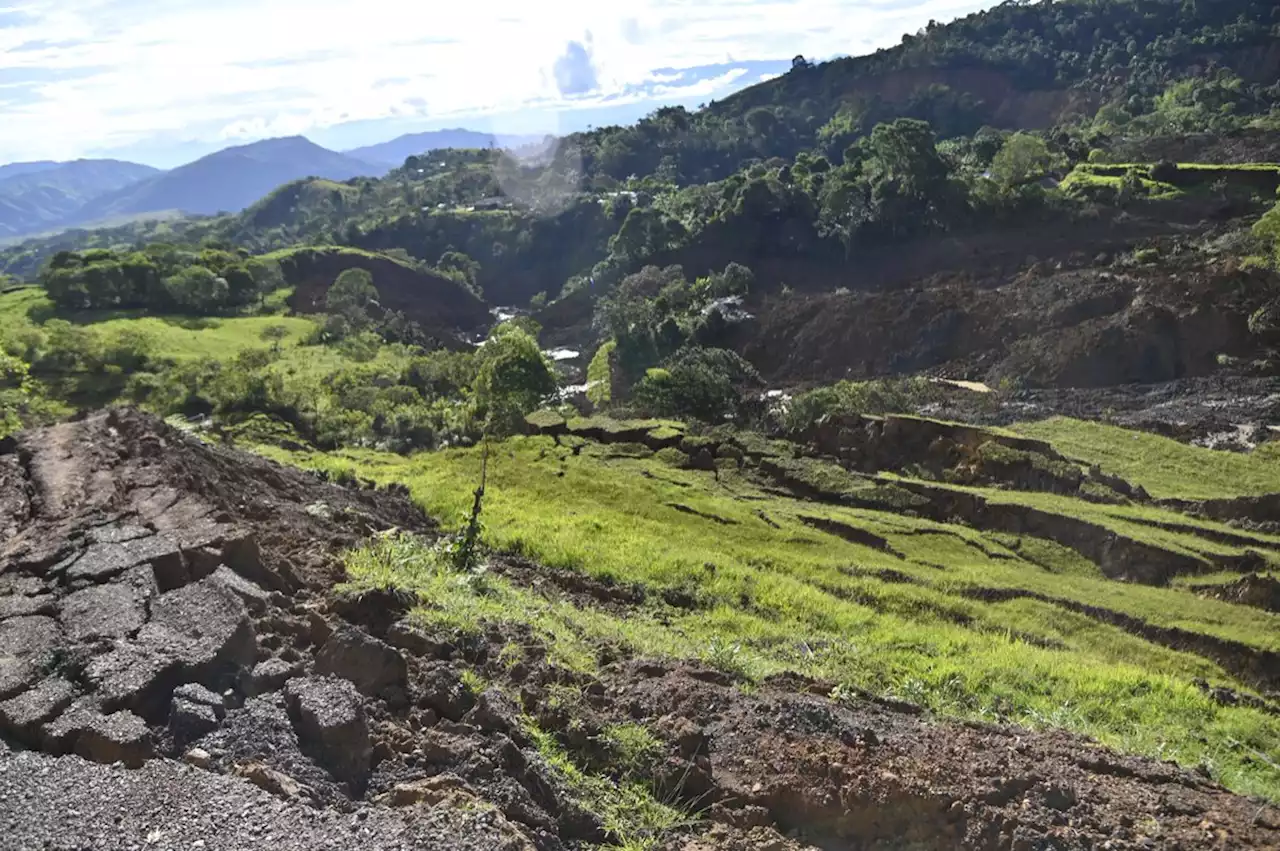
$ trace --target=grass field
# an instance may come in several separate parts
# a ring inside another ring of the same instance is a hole
[[[1142,486],[1155,498],[1208,499],[1280,493],[1280,457],[1264,452],[1247,454],[1217,451],[1188,445],[1158,435],[1062,417],[1056,417],[1037,422],[1015,425],[1011,429],[1020,434],[1050,442],[1062,454],[1089,464],[1096,463],[1106,472]]]
[[[925,703],[940,714],[1069,727],[1125,750],[1204,766],[1230,787],[1280,800],[1280,775],[1257,755],[1280,747],[1280,718],[1251,708],[1218,706],[1192,684],[1196,677],[1248,691],[1212,658],[1164,646],[1075,610],[1071,604],[1100,605],[1142,622],[1225,639],[1262,650],[1277,648],[1277,617],[1262,611],[1197,597],[1183,590],[1111,582],[1079,554],[1046,540],[991,534],[887,511],[842,508],[769,493],[728,467],[715,473],[678,468],[638,446],[588,444],[577,453],[542,436],[502,442],[491,460],[484,516],[488,544],[530,555],[544,563],[679,594],[683,608],[653,602],[624,617],[554,598],[496,577],[461,583],[422,547],[384,544],[354,556],[349,567],[358,582],[410,585],[428,601],[420,616],[449,627],[472,631],[488,620],[529,623],[563,665],[591,669],[600,644],[621,644],[638,653],[702,660],[753,677],[792,670]],[[459,449],[407,457],[365,451],[327,454],[260,450],[296,464],[405,484],[428,511],[450,523],[468,506],[479,474],[479,451]],[[814,521],[832,521],[882,538],[886,546],[873,546],[814,528]],[[1038,597],[985,603],[974,590],[1022,589]],[[1168,532],[1172,543],[1203,546],[1195,532]],[[1067,500],[1085,511],[1106,508]]]

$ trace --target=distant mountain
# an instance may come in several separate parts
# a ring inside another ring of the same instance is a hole
[[[157,169],[138,164],[114,160],[79,160],[70,162],[45,162],[17,163],[0,167],[0,238],[44,231],[59,226],[69,218],[75,217],[86,204],[105,194],[117,191],[159,173]]]
[[[63,164],[56,161],[35,161],[33,162],[22,162],[0,165],[0,182],[12,177],[53,169]]]
[[[80,222],[166,210],[178,210],[191,214],[209,214],[242,210],[283,184],[310,176],[340,181],[362,176],[377,176],[386,171],[385,167],[326,149],[300,136],[266,140],[222,150],[170,171],[158,174],[140,183],[97,198],[79,211],[75,218]]]
[[[452,148],[471,149],[493,147],[516,148],[543,141],[543,135],[497,135],[457,128],[403,135],[390,141],[345,151],[346,155],[368,162],[386,165],[391,168],[399,168],[408,157],[423,154],[432,150]]]

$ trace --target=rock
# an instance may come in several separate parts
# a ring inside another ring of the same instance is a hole
[[[397,588],[375,588],[361,591],[339,594],[331,604],[332,610],[349,622],[364,627],[377,636],[386,636],[391,625],[405,616],[418,602],[416,594]]]
[[[180,545],[176,539],[170,535],[163,533],[117,543],[110,542],[93,544],[63,570],[63,579],[69,584],[77,582],[101,583],[131,567],[157,561],[167,566],[175,558],[181,561]]]
[[[75,686],[60,677],[50,677],[29,690],[0,704],[0,730],[20,739],[30,741],[40,725],[55,718],[70,706],[76,694]]]
[[[230,681],[257,658],[256,639],[243,601],[219,583],[210,578],[158,596],[151,605],[151,618],[131,642],[118,642],[110,652],[91,659],[86,671],[87,680],[95,684],[107,709],[128,708],[159,724],[169,707],[170,691],[176,682],[197,680],[213,684],[218,680]]]
[[[38,615],[15,617],[0,622],[0,657],[29,658],[38,665],[56,649],[65,645],[64,636],[56,621],[50,617]]]
[[[448,663],[439,662],[425,666],[421,676],[415,684],[419,707],[432,709],[443,718],[459,721],[470,708],[473,702],[471,695],[463,683],[460,674],[456,668]]]
[[[198,581],[212,575],[222,563],[220,550],[212,546],[201,546],[184,551],[187,562],[187,567],[190,581]]]
[[[292,591],[297,583],[286,581],[279,574],[268,569],[264,563],[256,538],[251,534],[246,533],[227,538],[222,545],[220,561],[237,574],[261,587],[277,591]]]
[[[185,762],[195,767],[207,770],[212,766],[212,757],[207,750],[197,747],[193,747],[184,754],[183,759]]]
[[[388,631],[386,639],[389,644],[404,651],[417,656],[443,658],[447,655],[445,645],[432,639],[427,634],[407,620],[401,620],[392,625]]]
[[[520,734],[520,710],[513,700],[501,691],[491,687],[480,694],[475,705],[465,716],[463,720],[485,732],[500,732],[515,737],[523,738]]]
[[[290,663],[277,657],[273,657],[257,664],[245,684],[245,692],[251,697],[279,690],[288,680],[301,674],[303,666],[299,663]]]
[[[255,762],[235,766],[234,773],[246,779],[255,785],[271,794],[288,799],[297,798],[302,792],[304,787],[292,778],[261,763]]]
[[[252,581],[246,579],[224,565],[215,569],[210,578],[224,587],[240,598],[250,612],[254,614],[262,614],[267,610],[269,603],[269,594]]]
[[[76,642],[90,642],[102,639],[125,638],[137,632],[146,621],[146,603],[157,590],[154,585],[138,582],[118,581],[107,584],[87,587],[68,596],[62,603],[60,621],[68,637]]]
[[[219,719],[225,717],[225,707],[223,697],[198,683],[189,683],[175,689],[173,696],[175,700],[180,700],[208,707],[213,710]]]
[[[0,621],[10,618],[37,615],[52,615],[57,613],[57,599],[51,595],[45,594],[30,596],[12,595],[0,596]]]
[[[169,696],[166,690],[178,678],[181,666],[179,661],[171,655],[158,652],[155,648],[131,641],[118,642],[109,652],[91,658],[85,670],[85,679],[96,688],[97,695],[104,706],[113,709],[128,707],[147,718],[159,718],[168,706]]]
[[[479,798],[472,787],[456,774],[446,772],[432,777],[407,783],[396,784],[392,791],[376,799],[377,803],[387,804],[393,807],[405,807],[417,805],[435,806],[444,803],[453,806],[476,802]]]
[[[337,778],[360,786],[368,776],[372,755],[372,746],[359,693],[351,682],[334,677],[309,677],[290,680],[285,687],[286,704],[300,742]]]
[[[40,671],[38,667],[25,659],[0,655],[0,701],[7,700],[29,689],[40,677]]]
[[[237,595],[211,577],[197,583],[160,595],[151,606],[151,619],[138,634],[139,643],[176,659],[192,677],[197,679],[219,668],[231,668],[252,664],[256,656],[256,641],[245,605]]]
[[[100,714],[92,716],[76,737],[75,752],[86,759],[105,764],[122,763],[131,768],[137,768],[154,755],[149,729],[143,720],[131,712],[122,710],[105,716]]]
[[[393,687],[404,689],[407,679],[407,665],[402,655],[393,648],[353,627],[341,625],[324,644],[316,655],[315,670],[319,675],[331,674],[352,681],[365,696],[376,696]]]
[[[175,690],[169,716],[169,728],[176,743],[183,743],[194,741],[215,730],[225,715],[225,708],[221,697],[197,684],[189,684]]]

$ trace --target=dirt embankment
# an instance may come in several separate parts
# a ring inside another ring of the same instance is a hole
[[[549,665],[546,648],[518,627],[493,627],[481,636],[422,630],[407,614],[418,601],[400,592],[335,593],[343,549],[394,527],[430,535],[432,526],[398,490],[351,489],[244,454],[206,445],[135,411],[112,411],[0,442],[0,817],[15,848],[71,840],[83,848],[190,847],[256,835],[281,847],[392,848],[412,840],[434,849],[562,849],[617,840],[534,749],[522,717],[531,714],[583,765],[606,775],[618,769],[601,733],[608,723],[642,722],[660,738],[661,750],[644,770],[661,797],[704,815],[659,838],[662,848],[811,849],[879,847],[906,840],[923,849],[1124,848],[1274,848],[1280,841],[1280,814],[1164,763],[1121,757],[1073,736],[991,727],[936,724],[911,706],[852,693],[793,677],[771,680],[749,695],[719,670],[627,659],[618,647],[603,647],[595,676]],[[624,609],[644,597],[640,589],[608,588],[517,561],[499,560],[502,573],[584,604]],[[465,671],[477,672],[495,686],[477,690]],[[68,822],[70,805],[98,816]]]
[[[487,307],[481,299],[457,281],[413,268],[390,258],[351,249],[316,249],[308,248],[287,253],[280,262],[287,281],[296,288],[291,306],[302,312],[317,312],[323,310],[328,290],[341,272],[354,267],[371,272],[382,308],[402,312],[429,332],[448,340],[459,331],[469,331],[485,327],[491,320]]]

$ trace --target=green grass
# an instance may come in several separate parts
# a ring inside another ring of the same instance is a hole
[[[1052,598],[1104,606],[1144,620],[1273,649],[1278,642],[1274,615],[1196,596],[1186,591],[1112,583],[1076,554],[1050,542],[980,533],[962,526],[934,523],[890,510],[845,509],[765,494],[729,469],[719,475],[670,467],[658,457],[609,457],[608,448],[589,444],[577,457],[548,438],[515,438],[500,445],[491,460],[484,516],[489,544],[529,554],[547,564],[683,592],[696,608],[657,611],[651,604],[623,617],[518,587],[498,577],[463,583],[426,557],[396,559],[370,552],[350,564],[357,581],[398,583],[419,589],[427,603],[419,616],[442,628],[473,630],[493,620],[527,624],[549,645],[553,659],[572,668],[590,670],[603,643],[648,655],[697,659],[754,678],[788,669],[921,701],[942,714],[1067,727],[1128,751],[1206,765],[1231,788],[1280,798],[1280,778],[1235,742],[1265,753],[1280,745],[1280,720],[1252,709],[1216,706],[1190,683],[1196,677],[1243,688],[1211,659],[1166,648],[1050,602],[1026,599],[994,604],[963,596],[971,588],[1020,588]],[[401,482],[435,516],[454,518],[469,504],[480,466],[476,450],[451,450],[408,458],[366,451],[325,455],[263,450],[277,458],[332,470],[351,469],[380,482]],[[801,517],[829,518],[882,536],[900,556],[816,530]],[[1188,532],[1162,532],[1181,542],[1203,540]],[[1118,516],[1113,522],[1150,528]]]
[[[615,842],[610,847],[622,851],[645,851],[656,846],[665,835],[676,828],[689,823],[689,819],[683,812],[656,799],[646,786],[633,780],[621,780],[589,773],[580,768],[564,750],[552,734],[539,728],[531,718],[524,720],[525,731],[546,763],[556,772],[582,806],[600,817],[603,826]]]
[[[1155,498],[1210,499],[1280,493],[1280,458],[1270,453],[1246,454],[1200,448],[1154,434],[1062,417],[1055,417],[1037,422],[1019,424],[1012,427],[1017,433],[1050,442],[1061,454],[1088,464],[1097,464],[1106,472],[1143,487]]]

